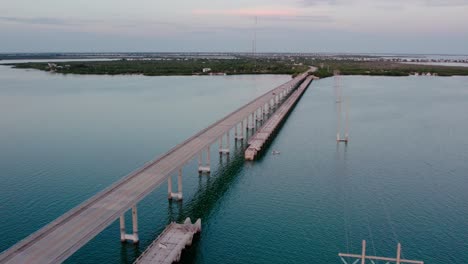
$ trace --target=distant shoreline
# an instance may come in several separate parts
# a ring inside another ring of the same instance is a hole
[[[49,62],[4,63],[3,65],[7,65],[22,69],[34,69],[56,73],[69,74],[80,74],[84,75],[88,74],[101,75],[119,75],[140,74],[146,76],[180,76],[203,75],[228,75],[251,74],[283,74],[296,75],[306,71],[309,67],[302,64],[298,64],[292,61],[276,59],[245,58],[229,59],[183,59],[162,58],[153,60],[129,60],[125,59],[117,60],[93,61],[71,61]]]
[[[319,68],[314,74],[318,77],[323,78],[332,76],[336,73],[343,75],[386,76],[468,76],[468,66],[453,66],[435,65],[431,63],[408,62],[397,59],[390,59],[359,57],[341,58],[319,58],[303,56],[265,57],[240,56],[235,58],[177,57],[143,58],[137,59],[86,59],[68,60],[64,59],[9,63],[4,61],[0,65],[6,65],[22,69],[33,69],[62,74],[97,75],[132,75],[155,76],[198,76],[221,75],[270,74],[286,74],[294,76],[308,70],[311,64]]]

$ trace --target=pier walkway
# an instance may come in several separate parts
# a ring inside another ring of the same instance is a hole
[[[165,230],[161,234],[137,259],[134,263],[137,264],[169,264],[179,261],[183,250],[186,246],[190,246],[194,235],[201,231],[201,219],[199,219],[192,225],[190,218],[187,218],[182,225],[174,222],[167,226]]]
[[[219,150],[222,155],[229,153],[229,133],[235,129],[237,137],[242,138],[245,123],[249,129],[255,122],[255,116],[264,111],[268,111],[271,106],[283,101],[309,76],[306,72],[260,96],[176,146],[166,153],[116,182],[110,186],[11,247],[0,255],[0,263],[59,263],[65,260],[112,223],[120,218],[120,241],[138,243],[138,224],[137,203],[156,188],[166,181],[168,182],[168,198],[182,199],[182,167],[195,157],[200,156],[205,151],[209,152],[210,146],[219,139]],[[126,234],[124,213],[132,209],[132,234]],[[178,193],[172,193],[172,175],[177,172]],[[237,135],[239,125],[241,136]],[[209,166],[209,154],[207,162]]]
[[[292,93],[289,97],[273,114],[257,132],[249,139],[248,143],[248,147],[245,152],[245,160],[254,160],[256,156],[261,150],[262,148],[279,126],[298,101],[310,84],[313,78],[314,77],[310,76],[300,85],[300,87]]]

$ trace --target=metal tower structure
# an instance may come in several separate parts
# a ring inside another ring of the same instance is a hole
[[[335,91],[335,102],[337,106],[337,134],[336,139],[338,143],[343,142],[347,144],[349,140],[349,102],[348,98],[347,98],[345,106],[346,108],[345,119],[345,127],[344,138],[341,138],[341,133],[342,111],[342,104],[343,102],[342,89],[340,73],[337,69],[334,72],[334,77],[335,85],[334,84]]]
[[[342,99],[341,82],[340,72],[339,70],[335,70],[334,73],[334,83],[335,101],[336,103],[340,103]]]
[[[401,257],[401,245],[402,244],[398,243],[397,248],[397,254],[396,258],[383,257],[377,256],[370,256],[366,255],[366,242],[364,239],[362,242],[362,251],[360,255],[358,254],[353,254],[339,253],[338,255],[341,259],[344,264],[356,264],[361,260],[360,264],[365,264],[367,260],[371,261],[366,263],[376,264],[375,260],[376,261],[386,261],[385,264],[393,263],[400,264],[408,263],[411,264],[424,264],[424,262],[422,261],[403,259]],[[354,262],[348,262],[345,258],[352,258],[350,259]]]
[[[254,58],[254,69],[256,70],[257,65],[256,61],[257,49],[257,30],[258,18],[256,15],[254,18],[254,33],[252,43],[252,55]]]

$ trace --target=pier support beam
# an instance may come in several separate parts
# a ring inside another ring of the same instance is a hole
[[[137,209],[136,205],[132,207],[132,218],[133,234],[126,234],[125,225],[125,216],[124,214],[120,216],[120,238],[122,243],[124,243],[129,240],[133,242],[134,244],[138,244],[139,242],[138,229],[138,220]]]
[[[176,199],[180,202],[183,198],[182,189],[182,169],[179,169],[178,176],[178,192],[176,193],[172,192],[172,176],[169,176],[168,181],[168,198],[169,200]]]
[[[210,174],[210,146],[208,146],[206,150],[206,164],[204,167],[203,162],[203,152],[200,152],[199,157],[199,161],[198,166],[199,164],[198,171],[200,174],[207,173],[205,174]]]

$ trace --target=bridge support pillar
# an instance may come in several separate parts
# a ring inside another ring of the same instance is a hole
[[[133,234],[126,234],[125,223],[125,216],[124,214],[120,216],[120,238],[122,243],[124,243],[129,240],[133,242],[134,244],[138,244],[139,242],[138,227],[138,220],[137,209],[136,205],[132,207],[132,218]]]
[[[241,136],[243,140],[244,136],[244,120],[242,120],[241,125],[241,131],[240,138]]]
[[[219,140],[219,151],[220,155],[225,154],[229,154],[230,152],[230,139],[229,134],[230,136],[230,131],[227,131],[226,136],[226,148],[223,148],[223,137],[225,136],[221,136]]]
[[[172,192],[172,176],[169,176],[168,181],[168,198],[169,200],[176,199],[180,202],[183,198],[182,189],[182,169],[179,169],[178,178],[178,192],[176,193]]]
[[[182,200],[182,174],[182,170],[180,167],[178,175],[178,191],[179,197],[178,195],[178,200]]]
[[[199,174],[204,174],[202,173],[210,174],[210,146],[208,146],[206,150],[206,164],[207,165],[203,166],[203,152],[200,152],[199,157],[199,161],[198,166],[199,164],[198,170]]]
[[[340,134],[338,131],[336,139],[337,141],[337,143],[344,142],[346,144],[348,143],[349,139],[348,133],[347,135],[346,133],[344,139],[342,139]]]
[[[122,215],[120,217],[120,238],[122,243],[126,242],[126,239],[125,234],[126,236],[125,229],[125,217],[126,216]]]
[[[253,130],[255,128],[254,123],[255,125],[255,112],[253,112],[247,116],[247,129]]]
[[[243,134],[244,126],[244,120],[242,120],[240,124],[241,126],[240,133],[238,133],[238,128],[239,124],[236,124],[235,129],[235,138],[236,142],[238,140],[243,140],[244,138]]]
[[[139,242],[138,227],[138,220],[137,209],[136,205],[132,207],[132,216],[133,234],[133,243],[136,244]]]
[[[263,105],[260,109],[260,113],[257,117],[256,121],[257,120],[258,121],[262,121],[263,119],[263,114],[264,116],[263,109]],[[257,108],[256,112],[258,112],[259,111]]]

